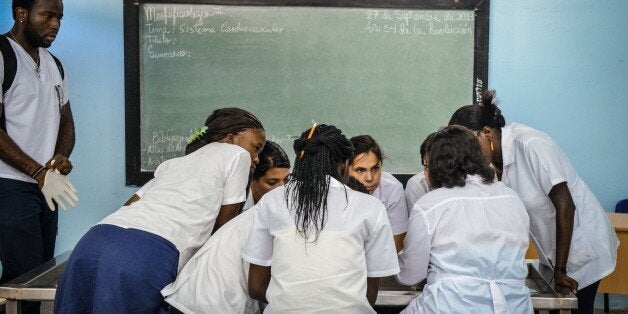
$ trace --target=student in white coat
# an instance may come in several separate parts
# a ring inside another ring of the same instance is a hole
[[[532,313],[532,307],[529,291],[525,284],[527,273],[525,255],[528,245],[529,220],[524,205],[514,191],[494,179],[495,173],[483,157],[480,145],[471,131],[459,126],[450,126],[436,132],[428,148],[425,170],[432,190],[419,199],[412,210],[403,250],[399,255],[400,272],[396,278],[402,284],[413,285],[428,277],[422,293],[409,304],[403,313]]]
[[[275,189],[264,195],[258,204],[250,210],[255,210],[253,230],[242,254],[243,258],[250,263],[249,280],[249,292],[251,297],[268,303],[264,313],[375,313],[372,307],[377,297],[379,278],[396,274],[399,270],[391,231],[384,206],[377,198],[352,190],[344,184],[348,180],[347,167],[352,151],[351,142],[334,126],[321,125],[304,132],[294,143],[294,149],[297,155],[290,178],[284,186]]]
[[[283,185],[289,174],[290,164],[288,157],[279,145],[268,140],[259,156],[260,161],[252,175],[251,186],[247,201],[244,205],[243,212],[217,230],[186,264],[178,275],[176,281],[165,287],[161,292],[167,302],[183,313],[258,313],[260,309],[256,301],[248,296],[248,281],[249,263],[242,260],[241,256],[242,250],[252,230],[254,210],[247,210],[256,203],[264,194],[277,187]]]
[[[197,249],[201,247],[215,230],[239,213],[245,195],[250,173],[258,162],[258,155],[265,143],[265,132],[259,120],[247,111],[236,108],[217,109],[208,117],[204,129],[186,148],[186,155],[163,162],[155,172],[155,177],[139,199],[128,206],[124,206],[90,229],[81,239],[74,249],[60,278],[55,299],[55,313],[146,313],[167,312],[169,306],[163,300],[160,290],[175,279],[177,273]]]
[[[363,184],[367,189],[369,193],[382,201],[385,205],[392,230],[397,251],[401,250],[407,229],[408,217],[408,212],[405,199],[403,185],[391,174],[382,170],[384,154],[375,139],[368,135],[359,135],[350,139],[353,149],[353,154],[350,160],[349,174]]]
[[[426,177],[424,171],[423,171],[413,176],[407,181],[404,193],[405,193],[406,204],[408,209],[408,213],[410,213],[414,205],[419,198],[426,194],[430,190],[428,182]],[[425,164],[425,156],[428,144],[433,136],[434,133],[430,133],[423,142],[420,147],[420,155],[421,165]]]
[[[452,116],[450,123],[462,125],[476,132],[483,149],[485,157],[492,163],[501,181],[518,192],[529,214],[531,223],[531,236],[536,246],[541,263],[554,269],[553,279],[560,293],[566,293],[577,290],[579,313],[592,313],[595,296],[600,280],[613,271],[616,265],[618,239],[600,203],[585,183],[579,176],[568,158],[558,145],[546,134],[524,125],[515,123],[505,126],[505,120],[494,101],[495,91],[489,91],[483,94],[482,105],[470,105],[459,108]]]

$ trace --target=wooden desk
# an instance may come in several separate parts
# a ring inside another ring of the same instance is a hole
[[[598,293],[607,293],[628,295],[628,214],[622,213],[607,213],[616,232],[620,242],[617,254],[617,264],[614,272],[609,275],[602,280],[598,289]]]

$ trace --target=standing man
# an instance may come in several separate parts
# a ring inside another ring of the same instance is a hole
[[[0,38],[5,43],[0,60],[0,80],[3,86],[0,102],[0,258],[3,268],[0,285],[53,258],[58,220],[55,202],[64,208],[63,200],[72,205],[72,199],[77,199],[66,176],[73,168],[68,158],[75,143],[74,125],[62,66],[45,48],[50,47],[59,30],[63,13],[62,0],[13,0],[12,9],[14,26]],[[31,306],[31,310],[38,312],[38,306]]]

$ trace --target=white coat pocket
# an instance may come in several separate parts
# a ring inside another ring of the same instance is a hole
[[[587,263],[598,258],[598,255],[585,235],[586,227],[580,226],[573,231],[571,244],[570,251],[567,263],[567,269],[571,271],[575,271]]]

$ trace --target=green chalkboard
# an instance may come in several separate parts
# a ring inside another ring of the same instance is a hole
[[[394,173],[413,173],[419,170],[419,145],[427,134],[446,124],[452,112],[461,105],[474,102],[477,92],[486,86],[486,51],[488,19],[484,28],[478,28],[478,11],[483,1],[468,2],[465,7],[455,7],[436,2],[431,7],[414,7],[407,3],[392,3],[392,7],[380,7],[371,3],[347,6],[275,5],[268,3],[245,5],[234,3],[163,3],[130,1],[125,4],[127,81],[127,184],[142,184],[162,161],[182,155],[189,133],[203,123],[212,110],[223,107],[241,107],[254,113],[264,124],[268,139],[277,142],[293,156],[292,140],[313,122],[337,125],[348,136],[371,134],[380,144],[389,158],[384,169]]]

